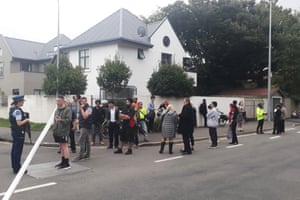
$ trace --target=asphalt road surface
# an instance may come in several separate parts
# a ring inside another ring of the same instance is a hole
[[[188,200],[300,200],[300,127],[288,128],[285,135],[278,137],[273,137],[270,132],[263,135],[250,134],[239,138],[240,146],[229,146],[226,140],[220,141],[219,149],[208,149],[209,141],[203,141],[196,144],[196,148],[192,155],[181,156],[179,152],[181,145],[175,145],[173,155],[158,153],[159,147],[145,147],[134,150],[133,155],[114,155],[112,151],[99,147],[92,148],[91,159],[80,162],[73,163],[73,167],[69,170],[57,170],[52,166],[60,159],[56,148],[41,147],[34,158],[28,175],[24,176],[18,187],[19,193],[13,194],[11,199],[22,200],[58,200],[62,199],[83,200],[148,200],[163,199]],[[7,143],[0,143],[0,199],[14,178],[10,166],[9,155],[11,144]],[[24,156],[30,151],[30,146],[25,146]],[[33,178],[34,174],[40,176]]]

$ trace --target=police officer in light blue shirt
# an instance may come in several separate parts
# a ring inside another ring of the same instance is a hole
[[[25,137],[25,125],[30,122],[29,121],[29,116],[26,117],[25,114],[21,108],[23,106],[24,102],[24,96],[17,96],[13,97],[13,102],[9,112],[9,118],[11,126],[11,132],[13,140],[13,143],[11,153],[11,160],[12,168],[14,173],[17,174],[21,167],[21,156],[22,154]]]

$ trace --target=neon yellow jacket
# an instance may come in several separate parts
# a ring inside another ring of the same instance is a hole
[[[265,119],[264,118],[264,109],[262,108],[257,107],[256,112],[256,117],[258,121],[261,120]]]
[[[147,112],[146,108],[142,107],[144,108],[141,108],[138,110],[139,116],[138,116],[140,120],[144,120],[147,114]]]

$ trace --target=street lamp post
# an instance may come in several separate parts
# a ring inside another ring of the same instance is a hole
[[[272,76],[271,65],[271,50],[272,46],[271,42],[272,30],[272,0],[269,0],[269,33],[269,40],[268,57],[268,86],[267,90],[268,95],[267,104],[268,105],[267,109],[267,113],[268,121],[271,121],[271,80]]]
[[[56,96],[58,96],[59,92],[59,80],[58,75],[59,65],[60,49],[60,4],[59,0],[58,1],[58,8],[57,6],[58,10],[58,14],[57,12],[58,16],[56,17],[58,17],[57,26],[57,57],[56,55],[57,59],[57,70],[56,85]]]

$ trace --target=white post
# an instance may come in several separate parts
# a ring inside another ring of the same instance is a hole
[[[271,121],[271,80],[272,76],[271,61],[271,50],[272,46],[271,42],[272,32],[272,0],[269,0],[269,5],[270,3],[269,10],[269,41],[268,64],[268,86],[267,90],[268,96],[267,115],[268,121]]]
[[[53,123],[54,115],[56,108],[55,108],[51,115],[51,116],[43,130],[31,150],[27,157],[18,173],[9,187],[4,196],[2,200],[9,200],[12,195],[14,192],[17,186],[21,180],[25,172],[32,160],[41,143],[46,135],[48,131]]]
[[[59,0],[58,1],[58,14],[57,29],[58,33],[57,31],[57,77],[56,82],[57,86],[56,91],[56,96],[58,96],[59,91],[58,87],[59,89],[59,82],[58,75],[59,65],[60,49],[60,8],[59,4],[60,6]]]

